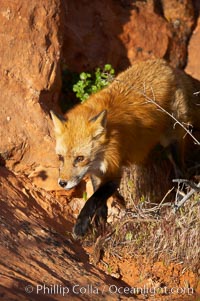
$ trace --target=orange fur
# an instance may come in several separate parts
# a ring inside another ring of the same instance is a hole
[[[57,148],[57,153],[64,157],[63,167],[61,169],[60,178],[72,183],[65,189],[70,189],[73,184],[77,184],[86,173],[93,174],[102,183],[116,178],[120,178],[122,166],[126,166],[131,163],[140,164],[144,161],[154,146],[160,143],[165,147],[176,141],[182,146],[185,132],[181,126],[176,124],[172,118],[157,108],[157,106],[148,100],[152,99],[181,122],[187,123],[196,126],[200,127],[200,106],[196,106],[200,101],[200,97],[194,96],[194,92],[200,91],[200,86],[194,86],[198,83],[182,72],[177,71],[168,66],[164,60],[148,60],[150,61],[136,63],[131,67],[117,76],[115,80],[106,88],[99,92],[90,96],[86,102],[75,107],[66,114],[66,122],[59,121],[53,113],[52,116],[54,121],[56,137]],[[84,160],[75,164],[75,159],[79,156],[84,156]]]

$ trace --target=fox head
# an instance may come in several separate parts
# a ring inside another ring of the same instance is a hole
[[[106,140],[106,133],[107,111],[104,110],[93,116],[84,113],[84,110],[80,115],[78,110],[78,112],[72,110],[72,113],[68,113],[66,120],[61,119],[51,111],[51,114],[54,126],[56,141],[56,152],[61,162],[60,171],[58,182],[61,187],[67,190],[77,186],[86,174],[101,174],[106,172],[106,164],[104,161],[104,156]]]

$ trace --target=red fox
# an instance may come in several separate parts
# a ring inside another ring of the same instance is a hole
[[[168,115],[172,115],[180,122],[195,127],[200,125],[200,97],[198,93],[193,94],[200,90],[200,84],[184,72],[173,69],[162,59],[135,63],[125,71],[118,75],[110,85],[99,92],[90,96],[87,101],[71,109],[66,115],[64,121],[51,112],[55,130],[56,142],[56,152],[60,157],[61,163],[59,185],[67,190],[76,186],[86,175],[90,174],[95,192],[88,200],[80,213],[74,228],[74,236],[84,236],[90,224],[92,217],[99,211],[101,215],[106,215],[106,201],[117,189],[119,185],[123,166],[131,164],[142,164],[152,149],[158,144],[168,147],[175,142],[181,151],[184,140],[185,130]],[[158,105],[170,114],[159,109]]]

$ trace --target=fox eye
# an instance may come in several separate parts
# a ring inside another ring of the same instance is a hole
[[[62,155],[58,155],[58,158],[60,162],[64,162],[64,157]]]
[[[74,161],[75,165],[76,164],[83,161],[84,160],[84,156],[77,156]]]

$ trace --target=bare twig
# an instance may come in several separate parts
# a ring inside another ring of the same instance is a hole
[[[191,131],[186,128],[186,126],[174,117],[173,114],[170,113],[161,106],[155,101],[156,100],[149,97],[142,92],[140,92],[148,101],[149,102],[155,105],[162,111],[169,116],[175,121],[175,125],[178,124],[184,129],[187,134],[189,134],[197,145],[200,145],[200,141],[197,140],[194,135],[192,135]]]
[[[174,187],[172,187],[165,195],[162,200],[158,206],[159,210],[160,209],[168,196],[174,189]]]
[[[190,187],[194,187],[182,198],[182,200],[175,204],[174,207],[174,212],[176,213],[190,197],[195,193],[199,191],[200,191],[200,181],[197,185],[192,182],[188,180],[176,179],[178,180],[172,180],[175,182],[181,183],[185,183],[189,185]]]
[[[198,92],[194,92],[193,95],[198,96],[200,93],[200,91],[196,91]]]
[[[198,186],[200,183],[196,184],[193,182],[189,180],[185,179],[173,179],[173,182],[183,183],[188,185],[189,186],[193,189],[197,191],[198,192],[200,192],[200,186]]]
[[[146,93],[146,86],[145,81],[143,85],[144,87],[144,92],[136,89],[134,87],[130,86],[130,90],[134,90],[138,93],[139,93],[145,97],[148,101],[150,103],[154,104],[158,109],[166,114],[172,118],[175,122],[174,126],[176,126],[176,124],[178,124],[184,129],[187,134],[191,136],[191,137],[195,143],[195,144],[200,145],[200,141],[198,141],[194,135],[192,135],[191,131],[181,122],[170,113],[161,106],[156,102],[155,96],[152,86],[151,89],[153,97],[153,100],[152,98],[147,96]],[[199,95],[197,94],[200,93],[200,91],[192,93],[195,95]],[[115,81],[122,82],[122,81],[118,79],[114,79]],[[188,126],[191,126],[189,123]]]

